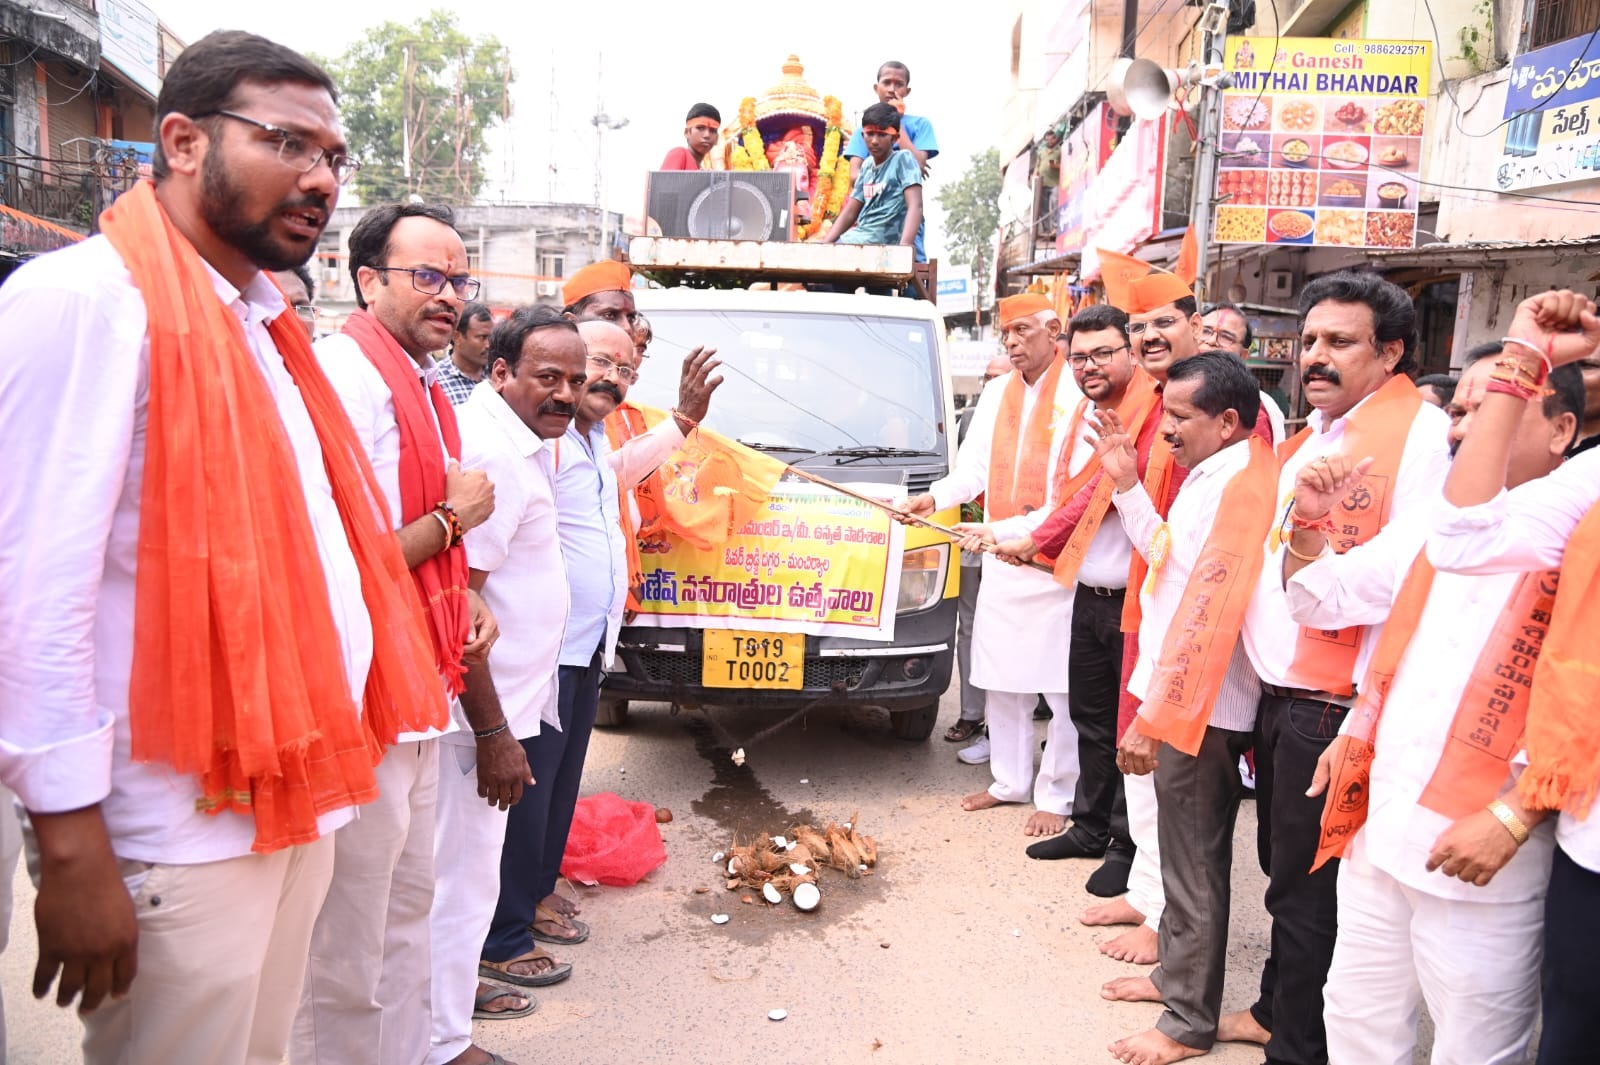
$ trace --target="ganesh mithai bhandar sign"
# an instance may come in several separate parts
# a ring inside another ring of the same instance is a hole
[[[791,171],[795,176],[798,218],[797,237],[802,240],[823,230],[839,213],[850,193],[849,163],[843,154],[853,130],[843,118],[842,102],[834,96],[822,96],[804,80],[804,68],[797,56],[790,55],[782,68],[782,77],[761,97],[745,97],[739,107],[737,124],[723,128],[722,140],[707,157],[710,169],[745,171]]]
[[[1388,248],[1414,247],[1431,55],[1429,42],[1282,38],[1274,51],[1272,38],[1234,38],[1228,44],[1227,63],[1234,85],[1224,93],[1214,239],[1220,243],[1277,244]]]

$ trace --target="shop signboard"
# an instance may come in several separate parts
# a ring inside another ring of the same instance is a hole
[[[1528,52],[1512,61],[1503,117],[1506,121],[1501,160],[1494,174],[1497,188],[1507,191],[1536,188],[1600,179],[1600,34],[1590,33]]]
[[[1220,243],[1396,248],[1414,247],[1432,50],[1430,42],[1283,38],[1245,38],[1229,39],[1226,60],[1234,85],[1224,93],[1214,239]]]
[[[1057,233],[1055,247],[1058,254],[1078,252],[1082,249],[1086,235],[1086,218],[1085,209],[1088,191],[1096,176],[1108,161],[1116,145],[1114,114],[1102,101],[1068,134],[1063,143],[1060,186],[1057,197]]]
[[[1099,273],[1098,247],[1129,254],[1159,230],[1167,132],[1166,116],[1153,120],[1135,120],[1091,185],[1086,200],[1087,229],[1079,273],[1084,280],[1093,280]]]

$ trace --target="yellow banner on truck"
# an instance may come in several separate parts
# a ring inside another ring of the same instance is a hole
[[[702,550],[670,536],[641,544],[641,611],[634,624],[699,628],[711,622],[720,628],[892,641],[906,530],[880,508],[818,486],[785,482],[774,488],[765,508],[720,546]],[[851,485],[881,493],[884,485]]]

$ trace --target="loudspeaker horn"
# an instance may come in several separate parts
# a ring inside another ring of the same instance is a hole
[[[1149,120],[1161,117],[1172,103],[1178,80],[1174,73],[1147,59],[1135,59],[1128,66],[1123,76],[1121,90],[1130,112],[1137,118]]]
[[[1129,105],[1123,87],[1127,72],[1133,61],[1130,57],[1119,57],[1114,62],[1108,75],[1105,90],[1108,104],[1114,113],[1123,116],[1129,116],[1133,113]]]

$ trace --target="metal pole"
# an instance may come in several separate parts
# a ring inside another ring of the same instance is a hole
[[[1194,182],[1191,221],[1194,228],[1198,253],[1195,286],[1197,300],[1201,305],[1209,301],[1208,273],[1211,259],[1212,223],[1222,108],[1222,88],[1220,84],[1201,85],[1202,103],[1199,121],[1199,148]],[[1207,67],[1214,60],[1220,65],[1225,59],[1226,26],[1208,36],[1204,53]]]

